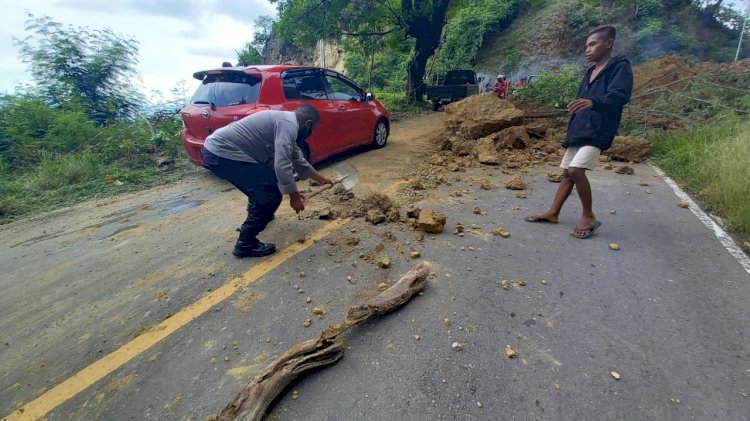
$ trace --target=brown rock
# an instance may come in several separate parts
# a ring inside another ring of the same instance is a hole
[[[485,137],[478,140],[475,148],[478,156],[478,161],[483,164],[490,165],[500,165],[500,159],[496,151],[494,139],[490,136],[491,137]]]
[[[615,170],[616,173],[621,174],[631,175],[635,174],[635,172],[633,168],[629,166],[620,166],[622,167],[617,167]]]
[[[497,228],[491,231],[491,233],[495,236],[500,236],[503,238],[509,238],[511,234],[510,233],[510,232],[503,228]]]
[[[562,181],[563,177],[563,173],[553,172],[547,174],[547,177],[550,182],[559,183]]]
[[[483,212],[481,208],[480,207],[476,207],[473,209],[473,213],[479,215],[483,214]]]
[[[401,217],[401,215],[398,209],[392,208],[388,213],[388,220],[392,222],[396,222],[400,221]]]
[[[435,212],[433,209],[428,209],[421,212],[418,221],[418,225],[421,230],[428,233],[439,233],[443,232],[445,223],[446,223],[447,219],[445,215],[439,212]]]
[[[385,269],[390,267],[391,263],[390,259],[386,254],[385,256],[381,256],[376,263],[378,267]]]
[[[520,191],[516,193],[516,198],[521,199],[526,199],[527,197],[527,193],[524,191]]]
[[[505,187],[508,189],[513,190],[524,190],[527,188],[526,183],[525,183],[520,175],[515,175],[509,180],[505,183]]]
[[[474,95],[450,104],[445,107],[444,120],[445,128],[450,132],[456,133],[467,139],[478,139],[509,127],[516,126],[522,123],[524,112],[514,107],[510,102],[498,99],[493,93],[484,93],[479,95]]]
[[[388,285],[385,283],[380,283],[377,288],[379,292],[380,291],[384,291],[388,289]]]
[[[690,206],[688,202],[684,201],[678,201],[676,205],[681,208],[686,209]]]
[[[366,221],[367,221],[375,225],[382,223],[386,221],[386,216],[379,210],[368,210],[366,216]]]
[[[328,208],[321,210],[318,216],[320,220],[327,220],[335,218],[335,213],[332,209]]]
[[[483,179],[481,180],[480,181],[480,189],[485,190],[491,190],[495,187],[489,179]]]
[[[641,137],[633,136],[616,136],[611,148],[603,152],[603,154],[617,160],[628,162],[642,162],[649,156],[651,149],[651,142]]]
[[[496,140],[495,143],[497,150],[510,149],[527,149],[531,143],[529,136],[525,128],[521,126],[516,126],[514,127],[510,127],[499,132],[494,135]]]
[[[509,346],[506,346],[504,349],[504,353],[507,358],[512,359],[517,357],[518,353]]]
[[[406,211],[406,213],[408,218],[412,218],[416,219],[419,218],[420,213],[420,209],[418,208],[412,208]]]

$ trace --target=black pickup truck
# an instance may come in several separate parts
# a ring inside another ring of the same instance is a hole
[[[426,91],[427,99],[432,102],[432,107],[433,111],[437,111],[441,105],[444,105],[479,93],[479,87],[476,72],[470,70],[451,70],[447,72],[443,81],[434,86],[427,86]]]

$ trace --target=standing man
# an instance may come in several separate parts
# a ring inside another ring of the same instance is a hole
[[[299,146],[310,135],[320,119],[318,111],[311,105],[304,104],[292,112],[271,110],[259,112],[243,118],[217,130],[207,137],[201,152],[205,167],[221,178],[230,182],[248,197],[247,217],[240,229],[240,233],[232,254],[238,258],[268,256],[276,251],[275,245],[261,242],[256,237],[273,218],[285,194],[289,196],[289,205],[298,213],[304,210],[305,205],[296,185],[295,172],[302,179],[312,178],[322,184],[334,184],[331,179],[318,173],[305,158]]]
[[[550,209],[542,214],[526,218],[527,222],[542,222],[557,223],[561,209],[575,185],[582,206],[582,214],[571,235],[576,238],[582,239],[589,238],[602,223],[596,219],[592,209],[592,194],[586,171],[593,170],[598,161],[601,151],[609,149],[619,128],[623,108],[630,99],[633,83],[633,75],[630,62],[622,56],[611,57],[616,35],[615,27],[605,26],[596,29],[589,34],[586,44],[585,55],[588,61],[595,63],[586,73],[579,88],[576,99],[568,105],[567,109],[570,114],[567,136],[563,145],[566,149],[561,165],[564,171],[564,178],[560,184]]]
[[[502,75],[498,75],[496,84],[493,86],[493,90],[500,99],[507,99],[507,95],[509,90],[509,87],[506,76]]]

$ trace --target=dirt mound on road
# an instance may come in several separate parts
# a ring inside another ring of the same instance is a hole
[[[467,139],[474,140],[513,126],[517,126],[523,122],[524,112],[514,106],[511,102],[498,99],[493,93],[484,93],[479,95],[471,96],[463,100],[445,106],[444,123],[447,131]]]

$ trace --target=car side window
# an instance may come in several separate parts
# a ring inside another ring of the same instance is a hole
[[[326,72],[325,76],[333,94],[333,99],[338,100],[349,101],[353,100],[358,101],[362,101],[362,93],[358,88],[345,80],[332,73]]]
[[[320,72],[314,69],[304,69],[306,70],[292,71],[285,72],[282,77],[283,81],[283,88],[286,99],[291,100],[323,100],[328,99],[323,81],[321,77]]]

